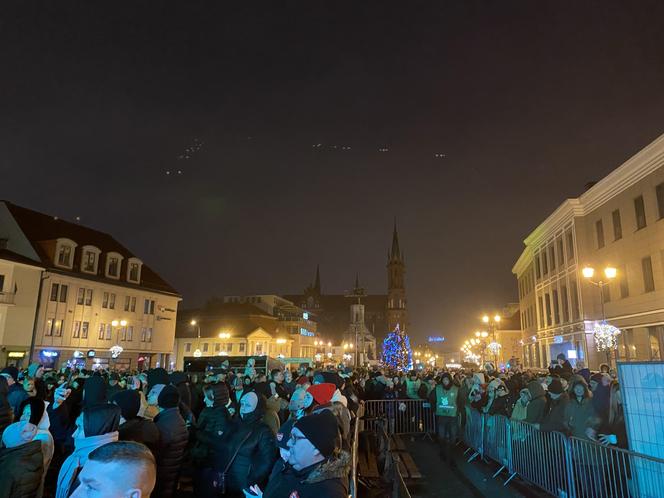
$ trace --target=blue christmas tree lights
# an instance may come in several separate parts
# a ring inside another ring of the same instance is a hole
[[[401,332],[398,323],[394,331],[390,332],[383,342],[382,363],[387,367],[399,371],[406,371],[412,369],[412,351],[409,338],[406,334]]]

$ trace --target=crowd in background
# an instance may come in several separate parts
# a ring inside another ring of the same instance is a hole
[[[227,365],[200,373],[168,372],[160,367],[144,372],[89,371],[68,367],[46,373],[40,364],[31,364],[25,372],[9,366],[0,373],[0,470],[0,497],[25,497],[145,496],[174,497],[187,475],[195,496],[338,497],[349,495],[351,427],[363,400],[423,400],[422,405],[435,412],[441,458],[453,462],[450,453],[468,416],[474,411],[530,423],[542,431],[556,431],[609,445],[627,446],[619,386],[606,364],[594,374],[578,362],[575,370],[562,354],[548,372],[511,370],[499,372],[488,362],[481,371],[433,369],[398,373],[373,369],[331,368],[319,371],[303,366],[296,371],[277,369],[263,373],[250,358],[245,368],[231,369]],[[404,402],[399,407],[406,419],[417,422]]]

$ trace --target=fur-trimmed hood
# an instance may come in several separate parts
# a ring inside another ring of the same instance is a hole
[[[307,478],[302,482],[312,484],[335,478],[347,478],[350,471],[351,461],[351,454],[347,451],[343,450],[335,457],[331,457],[311,472]]]

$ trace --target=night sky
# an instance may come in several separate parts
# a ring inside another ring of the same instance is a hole
[[[386,292],[386,257],[396,216],[407,265],[406,284],[414,339],[437,333],[449,337],[451,346],[477,325],[479,315],[518,298],[511,268],[521,252],[523,238],[565,198],[579,195],[587,181],[601,178],[664,131],[664,1],[542,1],[320,2],[134,1],[119,2],[3,2],[0,11],[0,198],[110,232],[147,262],[182,293],[185,307],[197,305],[214,295],[254,293],[297,293],[310,283],[320,262],[323,292],[342,293],[352,286],[356,271],[370,293]]]

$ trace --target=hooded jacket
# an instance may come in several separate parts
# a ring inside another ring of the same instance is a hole
[[[287,497],[296,496],[300,498],[344,498],[348,496],[348,479],[351,463],[351,458],[349,452],[341,451],[338,456],[332,457],[299,471],[295,470],[292,466],[279,462],[273,470],[263,496],[267,498]]]
[[[213,459],[213,441],[221,439],[228,428],[230,423],[230,415],[226,407],[217,405],[215,399],[215,405],[211,407],[205,407],[201,412],[197,422],[194,427],[196,442],[194,447],[191,451],[192,457],[198,462],[202,463],[207,466],[210,466]]]
[[[89,454],[98,447],[118,440],[118,428],[120,416],[120,408],[110,404],[98,404],[83,409],[83,429],[85,437],[78,437],[74,439],[74,452],[63,462],[58,476],[56,498],[67,498],[78,485],[78,474],[87,461]]]
[[[587,440],[589,439],[585,432],[589,428],[598,429],[600,421],[596,414],[592,401],[592,397],[588,387],[584,380],[579,379],[572,384],[570,394],[570,400],[565,409],[564,416],[564,421],[566,428],[570,434],[572,436]],[[574,392],[575,387],[580,384],[584,387],[584,393],[580,400],[577,397]]]
[[[180,413],[178,407],[164,409],[154,419],[154,423],[158,428],[160,439],[157,453],[155,454],[157,466],[157,481],[154,493],[154,497],[170,498],[174,494],[179,479],[181,467],[189,437],[188,431],[185,422]]]
[[[550,409],[548,413],[544,418],[540,425],[540,429],[543,431],[555,431],[563,433],[567,431],[565,424],[565,413],[570,400],[569,396],[565,391],[556,399],[550,399]]]
[[[547,401],[546,394],[542,385],[537,380],[533,380],[526,385],[531,397],[531,400],[527,407],[527,414],[525,422],[532,423],[541,423],[546,413]]]
[[[16,447],[0,449],[0,467],[2,474],[0,480],[0,498],[32,498],[36,496],[41,485],[44,473],[43,466],[43,457],[41,449],[41,442],[34,440]]]
[[[265,398],[259,394],[256,409],[243,417],[233,421],[222,438],[214,442],[215,456],[215,468],[220,472],[224,470],[229,463],[234,453],[239,450],[227,473],[227,491],[242,495],[242,490],[256,483],[263,488],[278,455],[275,436],[270,428],[262,420],[265,408]]]

